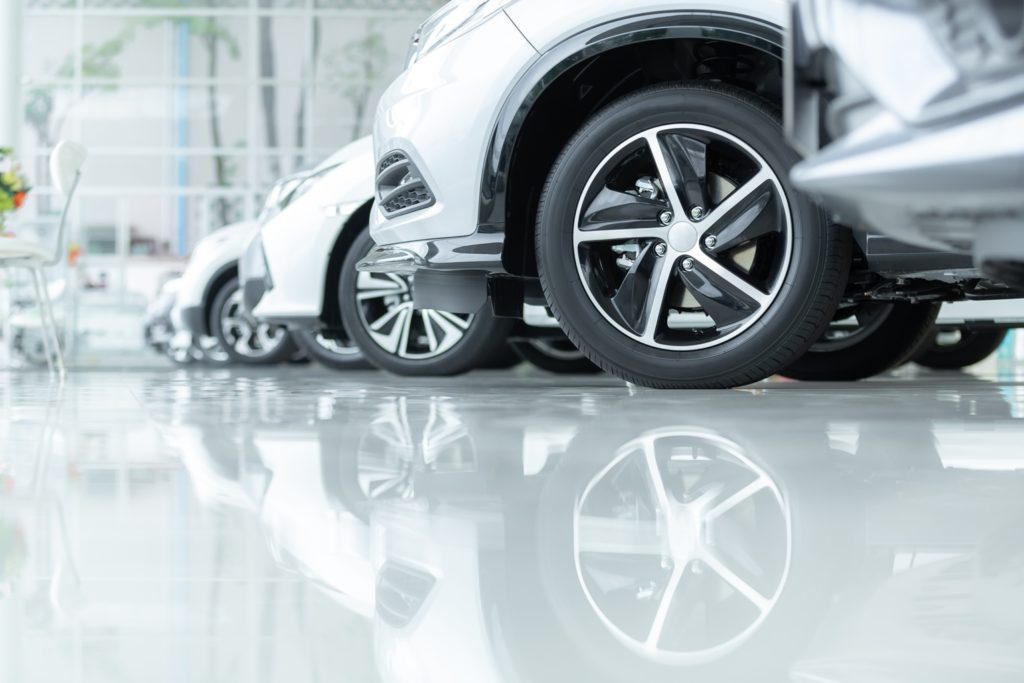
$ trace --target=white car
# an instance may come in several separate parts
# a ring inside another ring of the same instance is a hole
[[[295,340],[309,356],[337,370],[364,367],[366,362],[399,375],[453,375],[479,368],[515,364],[521,357],[541,367],[558,372],[591,372],[598,371],[556,329],[538,322],[527,331],[517,331],[512,320],[499,318],[481,307],[459,314],[413,306],[410,279],[401,275],[358,273],[355,266],[373,247],[367,228],[374,195],[373,157],[370,138],[362,138],[345,147],[310,172],[282,180],[271,193],[261,218],[261,227],[246,249],[241,265],[245,304],[257,319],[288,326]]]
[[[499,314],[513,314],[524,302],[549,306],[568,336],[593,362],[629,381],[660,388],[720,388],[750,383],[780,371],[800,379],[860,379],[891,369],[913,357],[930,334],[942,301],[1009,295],[975,271],[969,256],[925,251],[837,225],[790,183],[789,171],[800,159],[782,131],[783,47],[791,4],[778,0],[455,0],[430,17],[413,38],[407,69],[383,95],[375,119],[376,200],[370,232],[379,246],[359,266],[366,273],[415,274],[415,302],[455,312],[475,311],[487,298]],[[857,334],[832,335],[842,342],[814,345],[833,323],[854,320]]]
[[[207,351],[206,355],[216,359],[219,349],[232,361],[247,364],[270,364],[284,361],[295,355],[295,348],[285,328],[256,320],[244,310],[238,276],[238,261],[245,247],[259,226],[255,221],[246,221],[224,227],[199,242],[193,251],[180,283],[171,318],[175,330],[189,338],[190,343]]]

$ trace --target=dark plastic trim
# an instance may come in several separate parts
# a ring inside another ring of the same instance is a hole
[[[563,74],[578,63],[612,49],[628,45],[670,39],[698,38],[738,43],[755,48],[782,59],[783,49],[783,31],[781,27],[744,16],[728,13],[686,11],[632,16],[589,28],[567,39],[540,57],[521,78],[507,98],[500,112],[489,146],[482,178],[478,226],[490,226],[504,232],[507,179],[522,128],[532,108],[548,88]]]

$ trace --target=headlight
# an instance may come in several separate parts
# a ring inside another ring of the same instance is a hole
[[[427,20],[414,34],[407,58],[407,68],[437,47],[454,38],[471,30],[517,0],[451,0]]]
[[[259,218],[259,223],[264,223],[284,209],[291,200],[296,189],[300,187],[306,175],[300,174],[286,177],[276,182],[268,194]]]

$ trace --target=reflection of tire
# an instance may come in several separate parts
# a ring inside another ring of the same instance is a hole
[[[1008,334],[1007,329],[982,329],[960,328],[954,332],[955,339],[947,339],[947,332],[938,332],[931,342],[914,360],[917,364],[934,369],[958,370],[978,363],[986,359],[1000,347]]]
[[[850,257],[849,232],[829,225],[823,213],[792,186],[787,173],[799,157],[784,141],[778,115],[769,103],[748,92],[711,82],[656,86],[624,98],[596,115],[569,143],[550,173],[540,204],[537,223],[537,262],[542,285],[553,313],[576,346],[600,366],[626,380],[657,388],[720,388],[746,384],[766,377],[796,359],[826,327],[846,286]]]
[[[783,376],[806,381],[848,381],[864,379],[889,371],[909,361],[930,340],[934,323],[940,308],[939,304],[881,303],[864,303],[838,312],[832,327],[799,359],[782,371]],[[847,329],[840,326],[845,320],[851,321]]]
[[[305,351],[307,355],[322,365],[337,370],[360,370],[372,368],[371,364],[366,361],[358,347],[345,335],[318,331],[302,330],[296,330],[291,332],[293,338],[299,347]]]
[[[233,278],[222,286],[214,299],[212,309],[211,332],[230,359],[235,362],[253,365],[267,365],[285,362],[294,354],[295,347],[285,327],[272,325],[256,320],[243,309],[242,294],[237,277]]]
[[[573,346],[569,338],[557,339],[541,339],[525,339],[510,342],[511,348],[524,360],[538,368],[556,374],[593,374],[600,373],[601,369],[595,365]]]
[[[442,311],[416,309],[413,305],[411,279],[400,275],[361,273],[356,270],[357,263],[367,255],[374,245],[368,230],[364,230],[354,241],[343,263],[340,281],[341,310],[344,325],[369,362],[382,369],[395,374],[409,376],[454,376],[479,368],[495,357],[506,343],[513,321],[495,318],[486,304],[476,315],[458,315]]]
[[[550,625],[541,638],[568,661],[586,663],[579,680],[716,681],[748,680],[755,670],[765,680],[785,680],[783,673],[817,628],[843,562],[848,561],[847,528],[850,518],[822,471],[806,462],[773,463],[770,469],[758,462],[755,453],[779,454],[791,448],[791,433],[765,434],[766,439],[746,443],[726,435],[736,431],[733,426],[720,432],[687,426],[633,430],[631,443],[609,448],[606,430],[581,432],[540,496],[535,527],[511,542],[535,545],[531,559],[540,571],[539,602],[549,604],[553,618],[531,617]],[[664,522],[658,511],[658,488],[677,503],[694,502],[721,486],[715,506],[723,506],[763,477],[765,485],[720,515],[714,542],[728,562],[677,566],[673,550],[658,549],[678,535],[657,531]],[[605,509],[608,535],[587,546],[589,530]],[[703,483],[695,469],[721,459],[729,467]],[[644,477],[648,446],[664,483],[656,487]],[[725,536],[743,541],[738,549],[725,555]],[[626,558],[618,556],[626,546],[651,547]],[[758,606],[742,592],[753,587]],[[589,548],[590,569],[583,564],[584,547]],[[629,471],[629,458],[636,458],[637,471]],[[750,480],[736,476],[746,469],[752,473]],[[822,437],[821,456],[830,455]],[[512,600],[527,600],[528,589]],[[660,620],[659,636],[651,638]]]

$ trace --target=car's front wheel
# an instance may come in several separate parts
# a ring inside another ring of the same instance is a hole
[[[429,309],[418,309],[414,306],[411,277],[392,274],[360,273],[355,266],[372,250],[373,242],[368,230],[364,230],[351,247],[342,267],[339,294],[344,325],[369,362],[383,370],[403,376],[454,376],[484,367],[499,355],[506,343],[513,321],[495,318],[486,305],[475,314],[467,315]]]
[[[800,356],[830,322],[848,278],[850,251],[849,231],[830,225],[820,210],[791,186],[787,173],[798,157],[785,142],[777,113],[766,100],[720,83],[660,85],[624,98],[598,114],[574,137],[552,169],[540,204],[537,226],[538,271],[551,309],[574,344],[596,364],[630,382],[658,388],[718,388],[742,385],[768,377]]]

